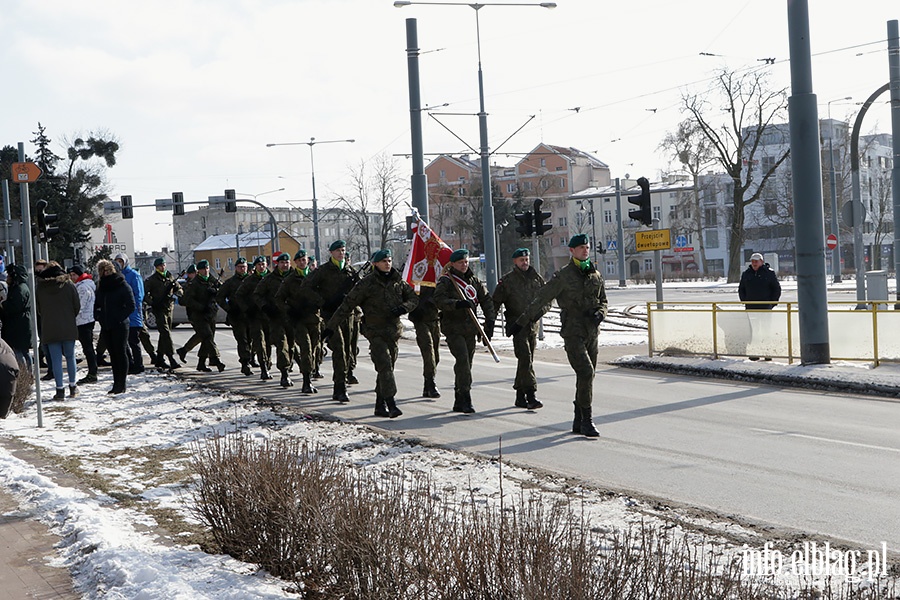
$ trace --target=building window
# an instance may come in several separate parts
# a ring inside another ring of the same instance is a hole
[[[709,229],[705,231],[705,247],[709,249],[715,249],[719,247],[719,233],[717,229]]]
[[[458,187],[458,195],[461,196],[461,197],[466,195],[466,190],[464,187],[460,187],[459,189]]]
[[[541,181],[541,185],[542,189],[546,190],[549,189],[550,185],[550,182],[546,179]]]
[[[546,167],[546,160],[545,158],[541,158],[540,161],[540,166],[542,167]]]
[[[514,183],[508,183],[506,187],[507,193],[515,193],[516,189],[516,184]]]
[[[439,175],[441,179],[445,179],[446,177],[446,171],[442,169],[441,171],[440,169],[440,175]]]
[[[611,276],[616,274],[616,265],[615,261],[606,261],[606,275]]]
[[[532,183],[531,181],[527,181],[525,182],[524,183],[524,188],[526,191],[530,191],[534,188],[532,188]]]
[[[227,260],[227,265],[229,270],[233,269],[233,267],[234,259],[230,257]]]
[[[567,225],[567,218],[565,217],[559,217],[558,222],[559,226],[562,227],[566,227]]]
[[[655,205],[652,209],[652,218],[656,219],[661,221],[661,207]]]
[[[566,179],[564,178],[560,178],[559,181],[559,188],[562,190],[566,190]]]
[[[643,262],[644,263],[643,270],[643,271],[648,272],[653,271],[653,260],[650,258],[645,258]]]
[[[717,226],[717,208],[706,208],[704,211],[704,224],[707,226]]]
[[[219,258],[215,258],[214,263],[215,261],[215,268],[217,271],[221,269],[221,259]]]
[[[604,210],[603,215],[604,223],[612,223],[613,221],[613,211],[611,210]]]

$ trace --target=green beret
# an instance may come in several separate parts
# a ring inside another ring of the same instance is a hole
[[[463,248],[462,249],[458,249],[452,252],[449,259],[450,262],[455,262],[463,259],[467,259],[469,255],[469,251]]]
[[[209,269],[210,265],[209,266],[209,261],[205,259],[200,260],[196,265],[198,270],[203,269]]]
[[[347,243],[343,240],[335,240],[329,247],[329,251],[334,251],[341,248],[345,248]]]
[[[515,250],[512,256],[513,259],[524,256],[530,256],[530,250],[527,248],[522,247],[524,248],[519,248]]]
[[[276,262],[284,261],[285,262],[289,262],[290,260],[290,256],[286,253],[280,253],[275,259]]]
[[[257,256],[253,261],[253,263],[252,263],[254,267],[259,264],[263,264],[268,262],[265,256]]]
[[[575,248],[579,246],[591,243],[587,234],[582,233],[572,236],[568,244],[568,248]]]
[[[163,257],[158,257],[154,260],[153,265],[155,267],[156,267],[164,265],[167,263]]]
[[[247,260],[243,257],[239,257],[235,262],[235,265],[242,265],[247,264]]]
[[[315,256],[314,255],[310,255],[308,256],[309,262],[316,262],[317,260]]]
[[[372,255],[371,260],[372,263],[383,261],[381,260],[392,257],[392,253],[390,249],[382,249],[377,251]]]
[[[188,266],[186,270],[186,273],[196,273],[197,271],[196,265],[192,264]]]
[[[307,257],[307,253],[305,249],[301,249],[297,251],[293,257],[294,260],[301,259],[299,258]]]

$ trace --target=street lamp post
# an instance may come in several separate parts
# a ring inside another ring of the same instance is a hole
[[[236,195],[253,197],[253,202],[265,210],[268,214],[272,230],[272,254],[281,250],[278,238],[278,226],[277,221],[273,213],[266,207],[256,200],[258,197],[264,195],[284,191],[285,188],[279,188],[279,189],[267,191],[262,193],[254,194],[235,192]]]
[[[311,167],[312,189],[313,226],[314,234],[314,246],[315,256],[321,265],[322,256],[320,252],[320,245],[319,224],[317,200],[316,194],[314,160],[313,146],[317,144],[334,143],[354,143],[356,139],[328,140],[317,140],[312,136],[309,142],[283,143],[270,143],[266,145],[268,147],[294,145],[308,145],[310,149],[310,161]]]
[[[834,164],[833,142],[834,132],[834,125],[831,119],[830,106],[833,102],[852,100],[851,96],[827,102],[827,108],[830,132],[829,139],[830,179],[831,201],[831,226],[832,234],[836,236],[837,242],[835,249],[832,252],[832,274],[834,283],[840,283],[842,280],[840,255],[841,255],[840,237],[838,217],[838,206],[836,192],[836,176]]]
[[[495,229],[492,199],[490,165],[490,154],[488,142],[487,119],[485,108],[482,64],[481,55],[479,10],[486,6],[533,6],[551,9],[557,6],[556,2],[524,3],[486,3],[452,2],[434,2],[410,0],[396,0],[393,5],[398,8],[413,5],[434,5],[467,6],[475,10],[478,69],[479,107],[478,117],[479,123],[481,166],[482,174],[483,214],[483,233],[486,275],[488,290],[493,291],[498,283],[497,262],[497,252],[493,233]]]

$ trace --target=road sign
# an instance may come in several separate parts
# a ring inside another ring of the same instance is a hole
[[[11,180],[15,183],[30,183],[36,181],[42,173],[41,169],[34,162],[17,162],[12,164],[11,169]]]
[[[607,242],[607,249],[610,250],[616,250],[617,248],[617,243],[615,240],[611,240]]]
[[[829,234],[826,239],[826,246],[828,250],[834,250],[837,246],[837,238],[835,234]]]
[[[155,210],[160,212],[165,211],[173,211],[173,201],[171,197],[167,198],[155,199]]]
[[[693,252],[695,248],[691,247],[676,247],[675,249],[674,247],[674,252]]]
[[[675,237],[675,242],[674,244],[676,248],[683,248],[687,246],[687,237],[684,235],[679,235]]]
[[[660,230],[640,231],[635,232],[636,249],[638,252],[658,250],[666,250],[671,248],[671,236],[669,228]]]
[[[866,209],[862,202],[858,200],[853,200],[845,203],[841,210],[841,217],[846,227],[857,227],[863,224],[866,214]]]

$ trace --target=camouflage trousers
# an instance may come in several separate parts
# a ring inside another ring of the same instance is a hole
[[[414,322],[416,334],[416,341],[419,348],[423,361],[423,375],[425,379],[434,379],[436,373],[436,369],[440,359],[439,349],[440,341],[440,325],[438,320],[429,321],[419,320]]]
[[[592,397],[593,383],[597,361],[598,351],[598,335],[594,335],[564,337],[564,346],[569,362],[575,373],[576,379],[575,403],[578,407],[590,409],[592,403]]]

